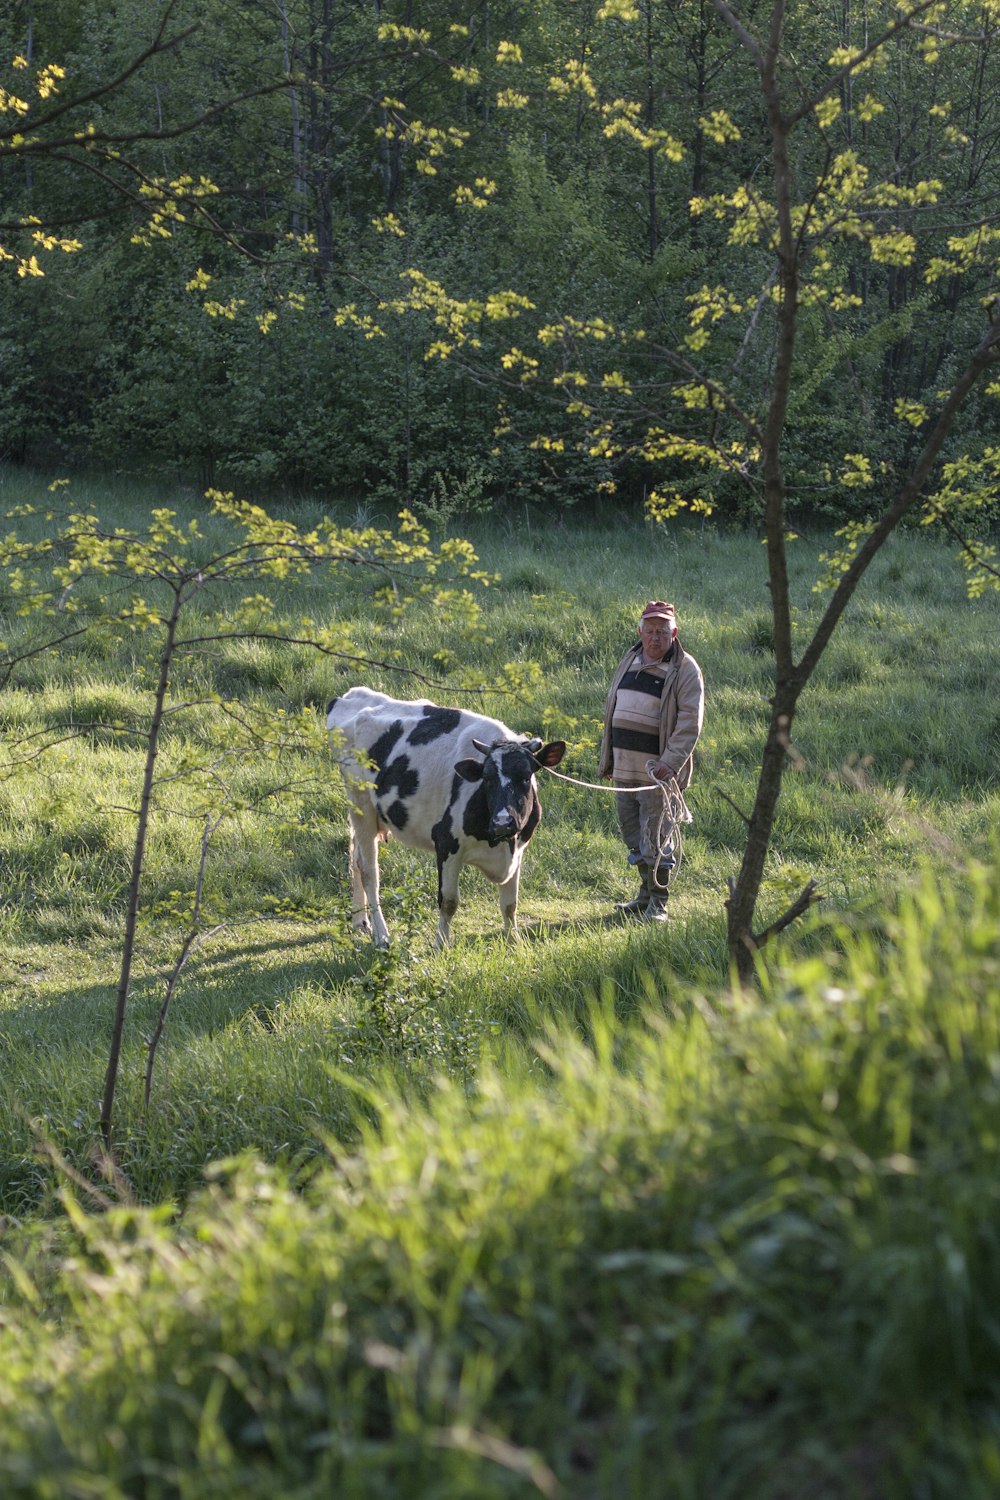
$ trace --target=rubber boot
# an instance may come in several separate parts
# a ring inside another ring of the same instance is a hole
[[[655,890],[651,893],[641,917],[641,920],[661,923],[669,920],[668,903],[668,892],[664,890]]]
[[[649,899],[642,913],[642,921],[665,922],[669,920],[668,903],[669,892],[668,887],[669,876],[672,869],[672,862],[660,861],[655,870],[651,872],[647,883],[649,890]]]
[[[642,917],[647,909],[650,900],[649,873],[647,866],[641,863],[636,867],[642,884],[637,895],[633,900],[616,903],[616,911],[623,915]]]

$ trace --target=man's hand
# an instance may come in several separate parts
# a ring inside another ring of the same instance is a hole
[[[653,768],[651,773],[656,780],[663,781],[668,781],[675,778],[675,771],[669,766],[660,765]]]

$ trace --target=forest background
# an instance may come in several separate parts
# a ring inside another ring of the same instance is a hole
[[[637,507],[653,493],[745,520],[760,507],[753,444],[723,404],[692,388],[692,370],[706,356],[734,411],[754,412],[775,371],[775,269],[766,223],[772,143],[758,77],[738,33],[708,0],[592,3],[339,5],[330,0],[93,5],[2,0],[5,150],[0,153],[0,242],[14,259],[0,287],[0,458],[56,465],[84,461],[115,471],[143,468],[193,484],[324,492],[429,514],[521,514],[524,505]],[[898,13],[845,4],[791,8],[785,20],[782,84],[793,96],[835,81],[818,119],[793,139],[798,192],[815,210],[784,456],[789,515],[799,523],[862,518],[918,451],[921,416],[949,386],[982,332],[998,182],[996,52],[989,6],[925,6],[863,65],[836,78],[840,58],[863,52]],[[953,451],[980,450],[997,405],[984,385],[967,400],[953,431]],[[22,95],[39,149],[17,148]],[[57,62],[68,78],[44,75],[45,99],[35,96],[35,74]],[[765,25],[765,8],[748,5],[742,22]],[[677,440],[651,444],[650,422]]]

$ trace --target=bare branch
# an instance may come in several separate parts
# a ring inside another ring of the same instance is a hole
[[[939,456],[959,408],[984,371],[1000,359],[1000,323],[990,325],[972,359],[950,393],[907,480],[894,502],[883,514],[877,525],[865,540],[841,578],[807,648],[797,666],[795,675],[801,688],[809,679],[868,566],[903,518],[917,503]]]
[[[177,642],[176,651],[186,650],[215,642],[234,640],[270,640],[288,644],[309,647],[343,662],[374,668],[407,676],[435,689],[445,688],[454,693],[481,693],[486,691],[486,683],[472,688],[460,689],[430,677],[416,669],[364,656],[355,655],[327,646],[312,638],[300,638],[277,632],[248,630],[243,631],[194,636]]]
[[[724,409],[736,418],[751,436],[759,441],[763,435],[756,419],[743,409],[725,387],[706,375],[695,365],[671,348],[657,344],[653,346],[654,352],[679,373],[687,377],[690,383],[699,385],[715,398]]]
[[[92,628],[89,624],[51,638],[43,644],[16,654],[7,653],[0,661],[0,681],[7,684],[16,666],[61,645],[74,638],[87,633]]]
[[[735,375],[749,346],[750,340],[760,319],[760,315],[770,298],[777,279],[778,271],[777,265],[773,265],[766,283],[758,295],[754,310],[732,364],[732,374]]]
[[[935,521],[943,527],[958,545],[961,551],[973,566],[1000,582],[1000,569],[990,563],[982,552],[978,550],[976,544],[964,534],[950,517],[942,510],[935,508]]]
[[[22,121],[0,131],[0,148],[3,141],[23,134],[25,130],[43,129],[72,111],[96,102],[115,92],[153,58],[172,50],[199,28],[197,21],[170,39],[165,40],[165,34],[176,0],[168,0],[152,43],[135,56],[118,75],[99,84],[88,92],[70,99],[61,99],[43,114],[27,122]],[[21,142],[17,148],[19,155],[30,142]]]
[[[157,1050],[165,1028],[169,1006],[181,974],[190,956],[200,945],[225,927],[227,923],[219,923],[206,930],[201,929],[200,922],[205,873],[211,836],[221,823],[224,813],[213,821],[206,817],[202,836],[201,849],[190,928],[183,941],[178,957],[168,978],[166,989],[154,1030],[148,1041],[144,1088],[144,1109],[149,1110],[154,1065]]]
[[[76,131],[56,137],[29,137],[5,149],[19,156],[46,154],[77,148],[85,154],[97,147],[113,148],[117,151],[124,147],[144,143],[158,143],[175,139],[193,132],[240,104],[287,89],[299,80],[283,77],[276,81],[253,88],[208,107],[200,114],[168,128],[142,129],[119,133],[95,130],[86,134]],[[135,165],[109,152],[106,159],[133,170]],[[110,87],[118,87],[118,81]]]
[[[763,70],[764,64],[764,53],[760,44],[734,13],[725,0],[714,0],[715,6],[718,13],[739,39],[742,44],[754,59],[758,69]]]
[[[771,939],[789,926],[807,911],[810,906],[823,898],[814,879],[810,879],[798,897],[786,910],[783,914],[766,928],[753,935],[753,945],[758,949],[764,947]]]
[[[0,764],[0,775],[8,774],[17,768],[35,762],[58,745],[74,741],[95,733],[108,733],[114,736],[129,735],[144,740],[147,731],[122,725],[111,725],[94,722],[62,725],[50,725],[43,729],[22,737],[12,743],[11,749],[15,752],[26,745],[45,736],[52,736],[56,730],[63,729],[67,732],[46,739],[37,749],[22,755],[13,754],[7,762]]]
[[[846,64],[823,86],[786,117],[786,123],[789,130],[808,115],[858,69],[860,65],[876,54],[901,32],[910,29],[916,17],[933,7],[939,0],[922,0],[922,2],[903,15]]]
[[[713,784],[712,790],[734,810],[746,826],[750,826],[750,818],[727,793],[720,788],[717,784]]]

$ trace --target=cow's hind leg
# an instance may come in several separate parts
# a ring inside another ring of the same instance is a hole
[[[517,919],[517,912],[520,866],[518,865],[507,881],[499,885],[498,890],[499,903],[504,925],[504,935],[510,940],[516,940],[518,936]]]
[[[370,934],[377,947],[388,947],[388,931],[380,905],[380,889],[377,832],[374,810],[370,812],[351,809],[349,816],[350,834],[350,864],[352,884],[352,924],[360,933]]]

